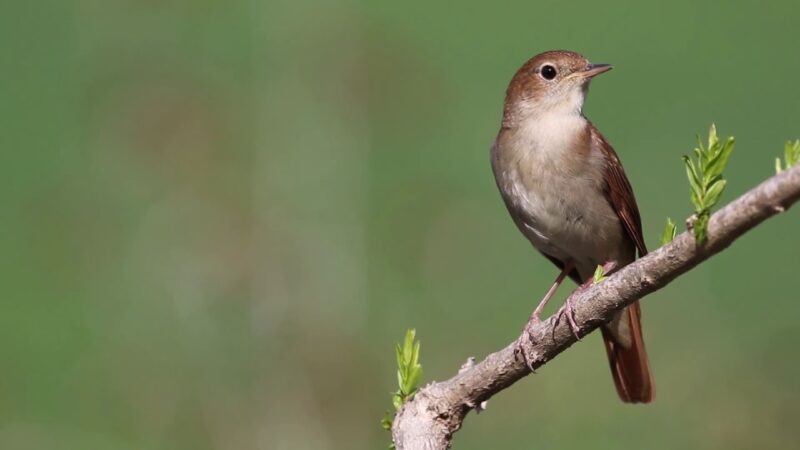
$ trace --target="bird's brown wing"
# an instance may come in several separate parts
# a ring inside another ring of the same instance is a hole
[[[602,151],[607,162],[605,194],[607,199],[617,215],[630,240],[635,244],[640,257],[647,254],[647,250],[643,236],[641,219],[634,194],[617,154],[612,147],[594,126],[590,126],[591,132],[592,146]]]
[[[644,343],[641,326],[641,310],[638,300],[620,312],[619,319],[601,328],[610,366],[618,394],[623,401],[630,403],[648,403],[654,399],[654,383]],[[626,176],[619,158],[611,146],[594,126],[590,126],[592,147],[602,151],[607,162],[605,194],[609,203],[615,211],[630,240],[635,245],[640,257],[648,253],[643,237],[641,219],[631,185]],[[629,344],[625,345],[617,338],[622,333],[628,333],[627,340]]]

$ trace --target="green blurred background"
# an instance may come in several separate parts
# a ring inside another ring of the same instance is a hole
[[[489,168],[488,150],[499,124],[504,90],[513,72],[531,55],[552,48],[572,49],[617,68],[594,82],[585,111],[617,148],[637,193],[649,246],[655,248],[667,215],[681,222],[691,211],[681,158],[714,120],[722,135],[735,134],[738,144],[729,166],[726,202],[772,174],[785,139],[800,137],[798,2],[660,2],[533,1],[498,4],[487,2],[217,1],[195,0],[5,1],[0,8],[0,90],[2,309],[0,316],[0,449],[379,449],[390,439],[378,425],[395,384],[393,345],[409,326],[419,331],[425,380],[449,378],[468,356],[481,357],[511,341],[557,272],[517,232],[501,203]],[[800,376],[797,293],[800,211],[791,210],[747,234],[731,248],[644,301],[646,336],[657,383],[657,402],[648,406],[624,406],[616,396],[598,335],[592,335],[540,371],[491,400],[487,413],[468,417],[455,448],[743,449],[792,448],[800,441]]]

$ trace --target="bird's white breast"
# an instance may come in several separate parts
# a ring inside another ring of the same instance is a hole
[[[592,270],[612,256],[622,237],[618,218],[603,194],[605,165],[602,153],[596,149],[578,149],[590,144],[583,139],[588,122],[583,116],[575,114],[552,114],[526,120],[502,145],[513,146],[515,156],[506,160],[500,174],[500,188],[519,228],[539,251],[564,261],[572,259],[578,263],[580,272]]]

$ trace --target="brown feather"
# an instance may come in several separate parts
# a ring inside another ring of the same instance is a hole
[[[630,346],[627,347],[615,339],[613,333],[606,327],[601,328],[610,366],[618,394],[623,401],[630,403],[648,403],[654,399],[654,385],[652,373],[649,364],[642,333],[641,322],[641,308],[637,300],[621,312],[622,320],[627,322],[630,335]],[[607,199],[617,214],[628,237],[636,247],[640,257],[648,253],[643,237],[641,220],[634,194],[618,156],[611,146],[594,126],[590,124],[592,144],[602,151],[607,162],[605,195]]]
[[[617,214],[628,236],[636,246],[640,257],[647,254],[647,249],[643,237],[641,218],[633,191],[618,157],[613,148],[596,128],[590,122],[591,137],[593,146],[603,152],[607,163],[605,192],[607,199]]]
[[[619,396],[626,403],[650,403],[654,398],[654,383],[643,339],[640,320],[641,310],[638,301],[623,309],[623,314],[627,314],[627,319],[630,323],[631,343],[630,348],[626,348],[615,340],[611,332],[605,327],[601,327],[602,334],[614,382]]]

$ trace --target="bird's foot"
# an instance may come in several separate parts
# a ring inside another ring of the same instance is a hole
[[[558,321],[562,316],[566,316],[567,321],[573,334],[577,340],[580,340],[580,328],[577,324],[573,307],[571,301],[570,296],[568,296],[561,308],[557,311],[556,316]]]
[[[526,350],[526,344],[530,346],[534,341],[532,333],[533,328],[541,322],[541,320],[538,315],[534,314],[530,318],[524,327],[520,336],[517,340],[515,346],[515,354],[521,354],[526,366],[533,372],[535,371],[534,366],[534,361],[530,356]]]

